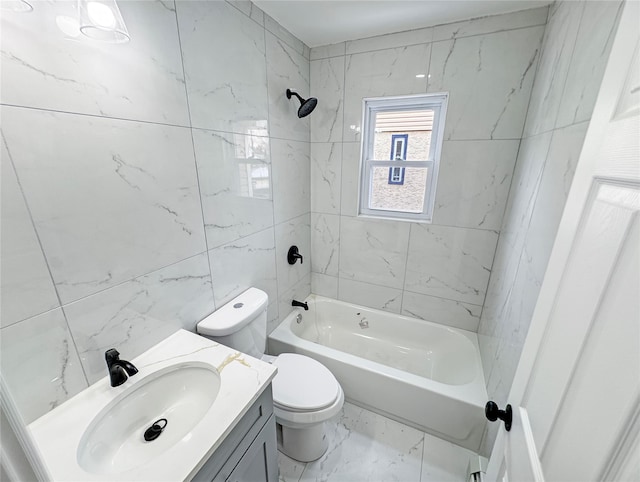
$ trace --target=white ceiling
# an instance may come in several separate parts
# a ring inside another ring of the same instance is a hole
[[[255,4],[310,47],[315,47],[339,42],[457,21],[493,14],[510,12],[548,5],[552,0],[383,0],[252,0]]]

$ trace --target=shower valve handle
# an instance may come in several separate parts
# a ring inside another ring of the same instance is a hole
[[[485,416],[489,421],[493,422],[499,419],[505,422],[505,430],[510,431],[512,423],[512,408],[510,404],[507,404],[505,410],[500,410],[495,402],[491,401],[488,401],[485,406]]]
[[[291,265],[295,264],[298,259],[299,259],[302,265],[303,261],[303,256],[299,254],[299,252],[298,247],[294,245],[295,246],[291,246],[288,252],[287,257],[288,263]]]

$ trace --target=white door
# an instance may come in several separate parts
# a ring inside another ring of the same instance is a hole
[[[561,481],[640,480],[640,122],[640,86],[639,37],[640,1],[628,1],[625,6],[555,243],[509,398],[513,411],[513,424],[510,431],[500,429],[486,475],[489,480],[529,481]]]

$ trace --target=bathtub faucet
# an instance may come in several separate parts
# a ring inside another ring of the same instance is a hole
[[[292,300],[292,306],[295,307],[300,307],[304,308],[305,311],[308,311],[309,307],[307,302],[301,302],[296,300]]]
[[[366,318],[362,318],[362,319],[359,323],[359,325],[361,329],[365,329],[369,327],[369,324]]]

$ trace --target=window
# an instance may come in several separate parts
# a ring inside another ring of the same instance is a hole
[[[239,196],[266,199],[271,199],[270,166],[268,160],[269,144],[268,131],[265,123],[259,121],[254,124],[241,126],[245,134],[234,134],[234,142],[225,145],[227,149],[232,150],[237,166],[237,192]]]
[[[364,99],[364,114],[359,195],[359,215],[386,218],[430,222],[432,218],[448,94],[447,93]]]
[[[406,157],[408,134],[393,134],[391,142],[391,151],[390,160],[404,160]],[[402,185],[404,182],[404,169],[399,167],[393,167],[389,169],[389,175],[388,184],[398,184]]]

